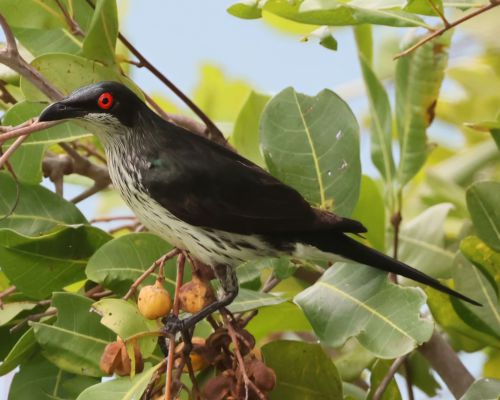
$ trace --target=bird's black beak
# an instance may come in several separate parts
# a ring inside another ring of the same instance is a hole
[[[39,122],[48,121],[53,121],[66,119],[83,117],[88,112],[83,109],[70,103],[69,99],[66,99],[59,102],[53,103],[43,110],[38,119]]]

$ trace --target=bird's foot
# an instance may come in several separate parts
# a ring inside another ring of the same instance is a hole
[[[166,334],[167,335],[175,335],[179,332],[185,331],[187,328],[185,325],[184,320],[181,319],[173,314],[169,314],[168,316],[162,319],[163,326],[161,329],[162,333]]]

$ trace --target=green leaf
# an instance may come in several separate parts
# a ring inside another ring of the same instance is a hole
[[[500,380],[494,379],[479,379],[473,383],[464,395],[460,400],[498,400],[498,396],[500,392]]]
[[[497,290],[500,285],[500,253],[495,251],[489,247],[477,237],[471,236],[463,239],[460,244],[460,250],[469,261],[473,263],[477,267],[482,269],[484,274],[492,277],[494,281],[492,284],[496,284]]]
[[[47,298],[53,291],[60,290],[70,284],[85,278],[84,268],[90,256],[101,246],[110,239],[109,235],[103,231],[89,226],[81,226],[65,228],[49,234],[37,237],[29,237],[20,235],[10,230],[0,230],[0,267],[9,279],[11,283],[26,295],[38,299]]]
[[[311,97],[298,93],[292,88],[287,88],[278,94],[269,102],[264,111],[261,122],[261,142],[267,166],[272,174],[297,190],[312,204],[335,212],[345,216],[350,214],[354,208],[359,195],[361,175],[359,152],[359,127],[353,113],[345,102],[332,91],[324,90],[316,96]]]
[[[343,381],[355,381],[363,372],[367,368],[375,361],[375,356],[370,352],[360,345],[356,339],[349,339],[339,351],[339,353],[334,359],[335,364]]]
[[[250,95],[252,89],[247,83],[241,80],[229,80],[225,75],[222,70],[215,66],[209,65],[204,65],[201,70],[201,79],[194,91],[194,101],[209,117],[215,121],[219,121],[230,122],[235,121],[240,111]]]
[[[59,225],[66,225],[87,223],[85,218],[76,206],[50,191],[38,185],[33,185],[20,183],[19,201],[12,215],[7,218],[0,220],[0,229],[6,228],[11,229],[21,234],[26,235],[35,236],[52,229]],[[16,203],[16,185],[11,176],[5,173],[0,173],[0,187],[2,188],[0,194],[0,216],[4,216],[10,212]]]
[[[22,145],[9,157],[9,161],[19,181],[28,184],[39,184],[42,180],[42,169],[41,167],[45,151],[45,145]]]
[[[42,144],[50,144],[65,141],[75,140],[76,139],[91,136],[91,135],[88,131],[76,124],[67,122],[48,129],[37,132],[29,136],[23,144],[22,147],[29,146],[34,146]],[[46,103],[22,101],[10,108],[6,113],[3,121],[5,125],[17,125],[31,118],[38,116],[47,105]],[[42,168],[38,167],[39,171]]]
[[[113,239],[96,251],[90,259],[87,265],[86,270],[87,277],[91,280],[111,289],[118,295],[123,295],[127,292],[131,285],[145,270],[151,266],[153,262],[172,249],[172,246],[154,234],[148,233],[133,233]],[[172,295],[175,285],[176,268],[174,260],[169,260],[164,267],[166,288]],[[158,274],[154,273],[149,276],[142,284],[147,285],[153,284]]]
[[[360,53],[359,57],[363,76],[368,96],[370,106],[371,126],[371,157],[374,164],[377,168],[386,182],[392,185],[395,175],[395,165],[392,153],[392,114],[388,95],[383,86],[371,68],[364,56]]]
[[[438,8],[439,11],[444,12],[443,7],[443,0],[432,0],[432,3],[427,0],[424,1],[420,0],[407,0],[404,10],[411,13],[426,15],[432,16],[436,16],[438,15],[435,10],[432,6],[433,5]]]
[[[115,48],[118,35],[118,17],[116,0],[98,0],[95,4],[95,11],[85,37],[83,44],[83,55],[90,59],[102,62],[106,65],[113,65],[115,62]]]
[[[80,295],[68,293],[55,293],[52,300],[52,306],[58,309],[57,320],[53,326],[43,323],[34,323],[35,338],[41,347],[44,356],[54,364],[63,370],[82,375],[99,377],[104,375],[99,366],[99,361],[106,345],[115,339],[115,334],[99,323],[100,319],[98,315],[91,312],[92,300]]]
[[[500,339],[500,310],[498,293],[498,289],[493,278],[473,265],[464,256],[458,256],[453,271],[453,276],[456,290],[473,299],[482,304],[482,307],[469,305],[454,298],[451,299],[453,307],[462,319],[473,328]]]
[[[136,375],[132,378],[125,377],[123,378],[118,378],[111,381],[100,383],[84,390],[78,397],[77,400],[101,400],[104,398],[107,400],[136,400],[140,399],[150,381],[152,376],[163,363],[160,363],[153,367],[146,365],[145,370],[141,373]]]
[[[413,384],[425,393],[429,397],[433,397],[437,395],[438,391],[441,387],[433,375],[431,367],[428,361],[418,352],[414,352],[409,358],[411,377]]]
[[[363,174],[361,184],[361,190],[358,202],[352,214],[352,218],[360,221],[367,228],[368,232],[364,234],[373,247],[381,251],[385,251],[385,225],[386,225],[384,201],[379,189],[374,181],[369,177]]]
[[[399,239],[398,256],[400,260],[435,278],[449,278],[455,257],[455,253],[445,248],[445,239],[444,224],[449,212],[453,208],[451,204],[446,203],[442,203],[429,208],[407,223],[403,224],[400,230]],[[392,254],[393,246],[388,253]]]
[[[270,0],[265,3],[264,10],[294,21],[308,24],[319,25],[338,26],[364,24],[385,25],[398,27],[419,26],[428,27],[422,19],[416,15],[386,6],[374,7],[362,7],[363,2],[356,2],[356,4],[337,0],[309,0],[290,2],[287,0]]]
[[[29,328],[23,335],[15,344],[12,348],[8,354],[3,360],[2,364],[0,364],[0,376],[3,376],[11,371],[30,357],[33,353],[36,350],[37,346],[34,334],[33,328]]]
[[[227,8],[227,12],[232,15],[239,18],[246,19],[259,19],[262,15],[262,11],[258,0],[251,0],[249,3],[248,1],[244,2],[236,3]]]
[[[239,114],[236,120],[233,132],[230,138],[230,143],[235,147],[239,154],[249,159],[258,165],[264,168],[265,164],[260,149],[259,126],[259,121],[264,108],[270,97],[252,91],[248,97]]]
[[[56,28],[62,28],[66,26],[64,18],[60,11],[56,2],[33,0],[25,0],[21,1],[15,0],[0,0],[0,9],[2,10],[2,14],[5,18],[10,26],[14,27],[33,28],[45,29]]]
[[[350,263],[337,263],[326,271],[320,280],[296,296],[294,300],[304,311],[319,338],[326,344],[335,347],[342,345],[349,337],[356,336],[363,346],[380,358],[394,358],[407,353],[430,338],[433,328],[430,322],[420,317],[419,310],[426,300],[420,289],[400,287],[388,282],[386,274],[366,266]]]
[[[435,290],[427,289],[428,303],[434,319],[446,332],[450,333],[452,337],[466,338],[470,342],[483,344],[479,346],[475,346],[471,349],[465,348],[466,351],[473,351],[488,345],[500,348],[500,340],[490,334],[482,332],[475,327],[470,326],[464,322],[452,305],[451,301],[449,296]]]
[[[38,56],[30,64],[39,71],[42,75],[65,95],[69,94],[76,89],[93,83],[106,80],[117,81],[126,85],[140,97],[143,97],[142,93],[132,81],[121,74],[114,68],[105,66],[98,62],[74,55],[61,53],[55,53]],[[36,88],[25,78],[21,77],[20,85],[27,101],[47,101],[47,97]]]
[[[366,400],[372,400],[375,392],[386,375],[392,365],[392,361],[386,360],[377,360],[371,369],[370,380],[370,390]],[[394,380],[394,376],[390,381],[382,396],[379,398],[382,400],[401,400],[401,394],[395,379]]]
[[[148,332],[158,331],[158,325],[156,320],[148,320],[140,313],[136,305],[121,299],[103,299],[98,302],[94,303],[92,307],[101,317],[101,323],[119,336],[125,341],[137,334]],[[151,336],[140,339],[142,358],[146,358],[151,355],[157,344],[157,336]]]
[[[269,307],[265,307],[259,310],[258,314],[250,321],[247,329],[253,334],[257,341],[267,337],[276,332],[293,331],[291,332],[299,331],[303,332],[312,330],[310,325],[303,313],[298,306],[290,302],[283,302],[283,303]]]
[[[267,344],[262,347],[263,358],[267,366],[273,369],[277,377],[276,387],[269,394],[269,399],[305,400],[334,399],[342,399],[342,383],[334,364],[319,345],[295,341],[278,340]]]
[[[31,310],[36,307],[36,303],[25,301],[17,302],[4,303],[0,311],[0,326],[4,325],[10,321],[23,311],[27,310]]]
[[[75,377],[75,375],[64,372],[52,364],[39,354],[36,355],[21,365],[21,369],[14,377],[9,393],[9,399],[16,400],[49,400],[60,399],[71,400],[76,398],[71,395],[71,390],[67,390],[66,383],[71,381],[74,385],[76,378],[80,383],[78,386],[82,389],[98,382],[94,379],[79,377]]]
[[[373,41],[372,26],[369,24],[364,24],[353,27],[356,43],[359,54],[370,67],[373,65]]]
[[[479,237],[491,247],[497,251],[500,251],[500,183],[491,181],[475,182],[471,187],[469,187],[466,193],[467,206],[471,215],[472,220],[477,231]]]
[[[451,37],[450,33],[444,35],[420,47],[409,55],[398,59],[396,69],[396,119],[400,149],[400,159],[398,171],[398,180],[401,186],[406,185],[420,169],[425,162],[429,151],[427,143],[426,131],[434,118],[434,112],[448,59],[447,49],[450,43]],[[405,48],[414,43],[415,39],[402,46]]]
[[[279,296],[267,293],[258,292],[242,288],[240,288],[238,295],[234,301],[227,307],[232,313],[236,313],[248,311],[259,308],[278,304],[282,303],[286,300]]]
[[[13,32],[17,40],[35,57],[48,53],[64,53],[77,54],[81,49],[81,44],[79,41],[62,29],[45,29],[23,28],[14,28]]]

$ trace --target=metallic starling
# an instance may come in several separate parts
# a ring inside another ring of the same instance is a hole
[[[39,117],[39,121],[78,119],[99,137],[105,148],[112,182],[130,208],[147,228],[178,248],[187,250],[197,259],[213,268],[216,277],[220,280],[224,295],[221,299],[194,315],[173,325],[172,330],[177,331],[189,328],[209,314],[230,303],[237,295],[239,289],[234,267],[247,260],[288,255],[297,257],[329,260],[335,254],[381,270],[401,275],[473,304],[479,304],[421,272],[399,261],[366,246],[345,234],[362,234],[367,231],[360,222],[311,207],[297,191],[281,182],[257,165],[226,148],[163,119],[147,107],[131,90],[117,82],[100,82],[77,90],[63,100],[47,107]]]

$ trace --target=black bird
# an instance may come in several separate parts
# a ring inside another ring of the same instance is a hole
[[[196,258],[212,267],[224,291],[224,297],[186,320],[177,323],[173,329],[180,330],[191,326],[212,312],[228,304],[236,297],[239,288],[234,267],[246,260],[286,255],[330,259],[335,254],[381,270],[401,275],[473,304],[479,304],[421,272],[403,263],[364,245],[346,235],[367,232],[360,222],[311,207],[297,191],[279,181],[257,165],[226,148],[161,118],[146,106],[131,90],[117,82],[101,82],[78,89],[66,98],[47,107],[39,117],[39,122],[66,119],[80,119],[100,138],[105,148],[111,179],[123,198],[144,225],[176,247],[187,250]]]

